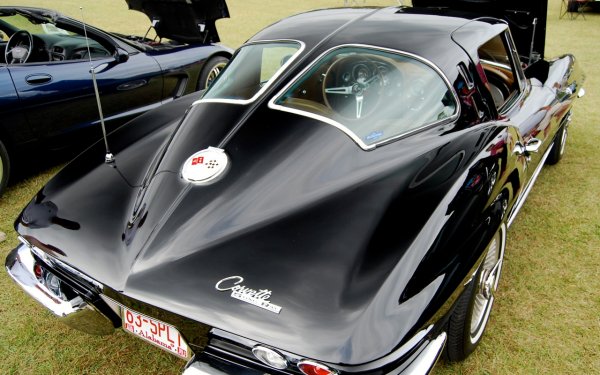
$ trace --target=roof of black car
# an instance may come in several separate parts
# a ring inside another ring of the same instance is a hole
[[[317,54],[340,45],[349,44],[369,45],[398,50],[416,55],[432,61],[443,70],[454,69],[457,61],[462,61],[466,56],[464,51],[452,40],[452,33],[460,28],[464,28],[473,37],[461,39],[461,45],[469,50],[471,44],[475,47],[491,33],[497,33],[497,28],[485,22],[421,11],[414,8],[404,7],[392,7],[388,8],[342,8],[313,11],[289,17],[271,25],[254,36],[250,41],[267,40],[298,40],[306,44],[308,54],[313,49]]]

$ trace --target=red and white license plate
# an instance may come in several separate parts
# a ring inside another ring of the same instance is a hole
[[[188,345],[177,329],[170,325],[134,311],[123,306],[122,313],[123,329],[153,344],[182,358],[187,359],[192,357],[192,353]]]

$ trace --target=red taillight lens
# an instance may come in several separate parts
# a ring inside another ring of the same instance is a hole
[[[308,375],[333,375],[337,374],[337,371],[330,369],[326,366],[312,361],[303,360],[298,363],[298,367],[303,374]]]
[[[40,281],[43,277],[43,271],[42,267],[38,264],[36,263],[34,266],[34,273],[37,279],[38,278]]]

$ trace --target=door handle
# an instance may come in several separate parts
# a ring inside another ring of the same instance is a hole
[[[127,82],[122,84],[117,87],[117,90],[122,91],[136,89],[145,85],[148,83],[145,79],[141,79],[139,80]]]
[[[52,76],[48,74],[33,74],[26,76],[25,80],[28,84],[33,85],[41,84],[51,82],[52,80]]]
[[[543,143],[540,139],[536,138],[532,138],[524,144],[520,143],[522,142],[517,142],[515,146],[514,152],[518,155],[530,156],[533,153],[537,153],[541,147]]]

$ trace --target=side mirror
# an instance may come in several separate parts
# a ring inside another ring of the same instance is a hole
[[[117,48],[115,59],[117,63],[122,63],[128,61],[129,57],[129,56],[128,52],[120,48]]]

